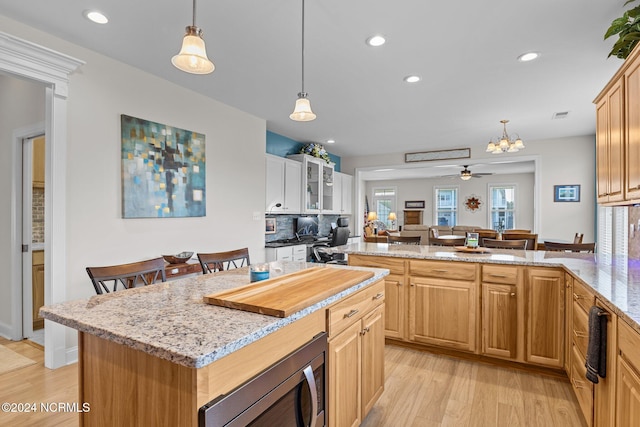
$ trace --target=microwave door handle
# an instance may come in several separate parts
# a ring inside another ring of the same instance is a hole
[[[318,416],[317,411],[317,388],[313,371],[312,367],[310,365],[303,369],[303,372],[306,378],[309,389],[311,401],[311,410],[312,414],[310,422],[308,427],[315,427],[317,420]]]

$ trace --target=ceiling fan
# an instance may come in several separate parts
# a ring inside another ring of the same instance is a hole
[[[469,165],[462,165],[464,169],[458,174],[454,175],[446,175],[446,177],[458,177],[463,180],[468,180],[472,178],[480,178],[484,176],[494,175],[492,174],[494,173],[473,173],[468,169]]]

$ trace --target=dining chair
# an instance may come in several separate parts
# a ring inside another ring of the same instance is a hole
[[[387,242],[390,244],[403,244],[416,245],[420,245],[421,240],[421,236],[404,236],[388,235],[387,238]]]
[[[86,270],[91,280],[97,294],[109,293],[117,291],[120,284],[125,290],[140,285],[148,285],[153,284],[159,281],[166,282],[165,265],[165,260],[161,257],[132,263],[99,267],[87,267]],[[109,281],[113,286],[109,289]]]
[[[524,239],[527,240],[527,250],[537,250],[537,245],[538,235],[535,233],[518,233],[512,232],[510,233],[506,233],[502,235],[503,240],[520,240]]]
[[[229,270],[233,265],[233,268],[239,268],[250,264],[250,260],[248,248],[244,248],[235,250],[213,253],[196,253],[204,274],[212,273],[218,271]]]
[[[508,229],[503,231],[503,234],[520,233],[531,233],[531,230],[529,229]]]
[[[496,230],[486,229],[478,229],[473,232],[478,233],[478,245],[480,246],[484,246],[484,239],[487,238],[492,239],[496,239],[498,234]]]
[[[583,233],[575,233],[575,234],[573,242],[575,244],[581,244],[583,241]]]
[[[466,237],[461,237],[457,238],[434,238],[430,239],[430,245],[437,246],[463,246],[465,245]]]
[[[388,241],[388,236],[386,235],[381,235],[373,236],[375,235],[372,235],[368,236],[363,236],[366,243],[387,243]]]
[[[544,244],[546,252],[547,251],[577,252],[594,253],[596,247],[596,243],[564,243],[548,241],[545,241]]]
[[[484,238],[484,246],[488,248],[513,249],[527,250],[528,241],[525,239],[500,240],[495,239]]]

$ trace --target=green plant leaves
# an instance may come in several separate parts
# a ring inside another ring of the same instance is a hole
[[[624,12],[622,17],[614,19],[604,35],[604,40],[614,35],[618,35],[618,39],[614,44],[611,51],[607,57],[614,56],[622,59],[626,59],[640,39],[640,5]],[[628,0],[625,4],[626,5],[637,0]]]

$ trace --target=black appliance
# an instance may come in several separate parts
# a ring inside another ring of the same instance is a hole
[[[326,411],[327,393],[326,384],[327,334],[323,332],[301,347],[253,378],[229,393],[221,396],[204,405],[199,410],[198,419],[200,427],[239,426],[268,427],[321,427],[326,425],[328,419]]]

